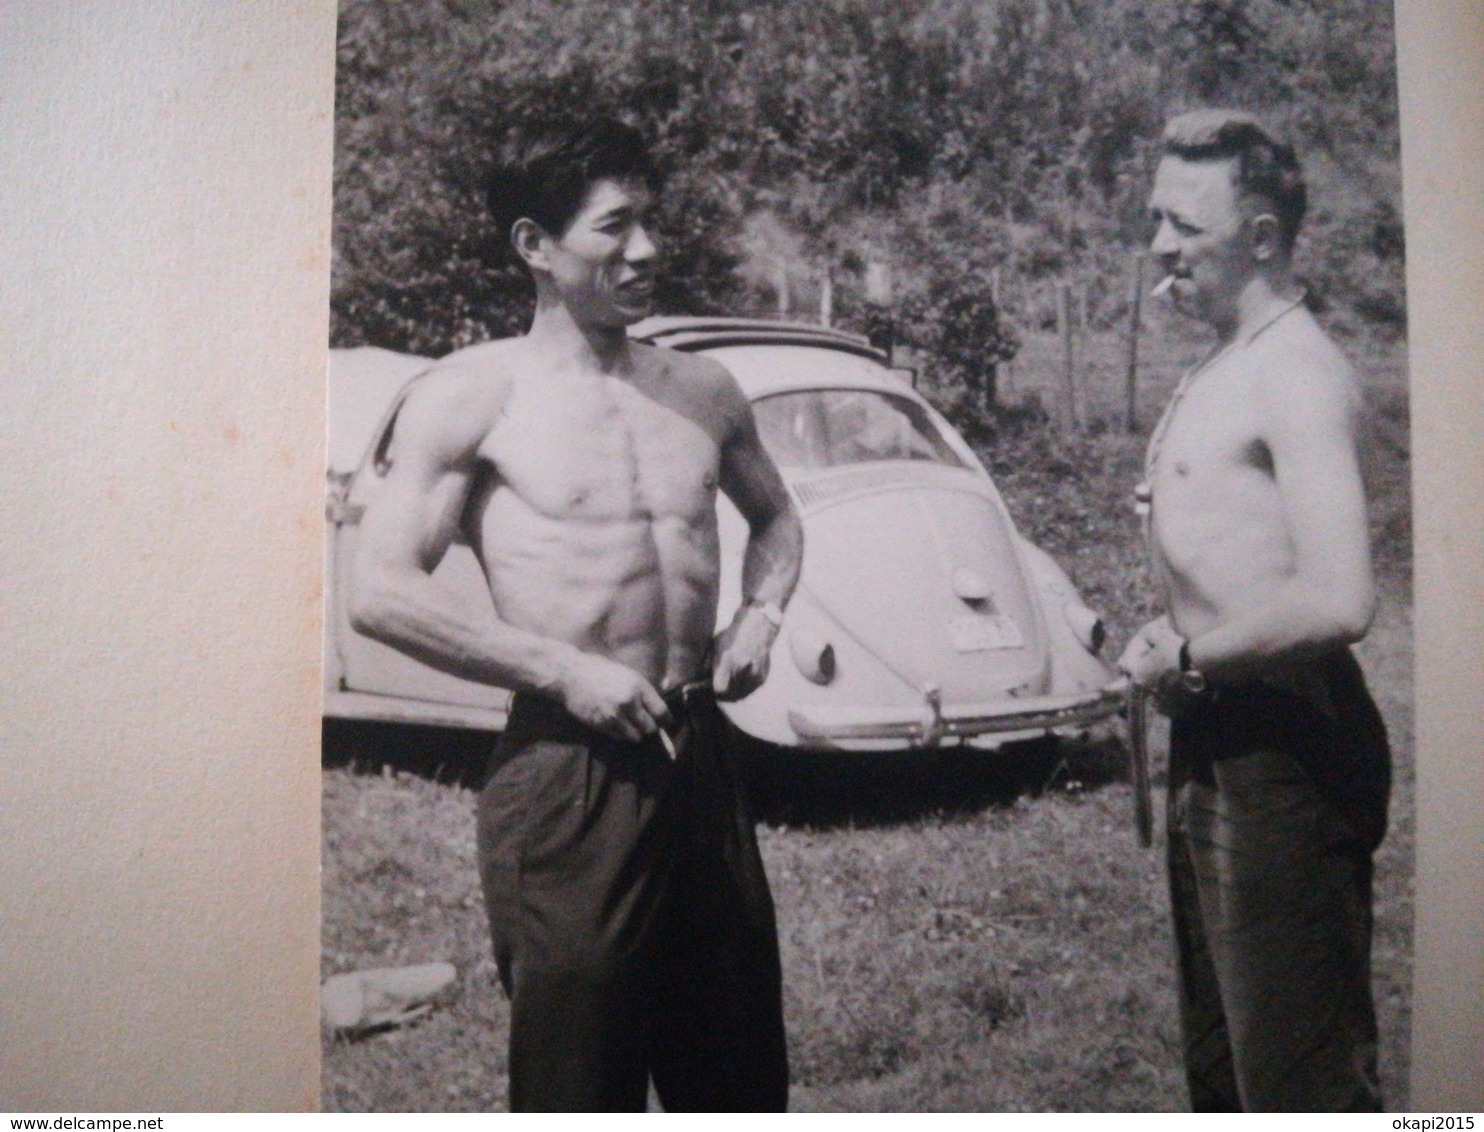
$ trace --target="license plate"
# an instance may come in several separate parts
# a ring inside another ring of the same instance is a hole
[[[950,634],[956,651],[966,652],[1020,648],[1024,646],[1024,638],[1017,624],[1011,619],[1001,614],[969,614],[950,621]]]

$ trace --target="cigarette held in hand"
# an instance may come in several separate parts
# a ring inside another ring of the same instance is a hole
[[[677,752],[672,739],[667,731],[662,726],[658,732],[662,743],[669,757],[673,762],[677,757]]]
[[[1176,275],[1170,274],[1161,279],[1148,293],[1148,298],[1158,298],[1170,290],[1176,280]]]

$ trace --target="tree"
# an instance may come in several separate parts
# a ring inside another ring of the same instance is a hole
[[[1315,204],[1299,266],[1335,318],[1354,325],[1401,324],[1400,182],[1389,6],[1369,0],[864,0],[716,0],[684,4],[656,0],[345,0],[339,40],[332,341],[440,353],[476,339],[519,332],[529,317],[530,287],[485,219],[478,190],[491,136],[520,118],[574,105],[615,108],[646,131],[671,176],[655,223],[665,253],[658,300],[671,313],[766,313],[773,304],[769,271],[748,259],[758,218],[764,215],[817,273],[829,269],[842,313],[861,310],[859,260],[886,258],[900,281],[894,320],[927,354],[945,400],[993,398],[993,367],[1015,339],[987,298],[989,273],[999,267],[1026,284],[1070,276],[1122,279],[1128,252],[1146,241],[1145,201],[1160,125],[1170,113],[1215,100],[1260,111],[1293,137],[1306,158]]]

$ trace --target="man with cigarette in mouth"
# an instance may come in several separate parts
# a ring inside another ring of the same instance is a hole
[[[357,629],[450,673],[516,690],[479,802],[478,839],[482,880],[500,977],[511,1000],[510,1097],[512,1110],[643,1111],[650,1082],[667,1110],[783,1110],[788,1086],[775,916],[752,825],[745,812],[716,699],[744,697],[766,678],[769,650],[798,575],[803,534],[781,479],[760,444],[748,400],[718,363],[633,342],[625,329],[651,311],[657,251],[645,226],[657,179],[641,137],[627,126],[593,115],[518,132],[500,153],[488,196],[496,224],[536,283],[536,314],[527,335],[459,350],[419,379],[398,412],[384,484],[364,515],[352,613]],[[751,527],[743,564],[744,605],[713,641],[719,574],[715,492],[729,495]],[[483,568],[496,618],[470,618],[430,575],[455,537],[468,540]]]
[[[1198,1111],[1376,1110],[1380,1103],[1375,1064],[1377,1030],[1370,988],[1372,855],[1385,832],[1390,756],[1383,724],[1348,646],[1365,635],[1375,608],[1367,519],[1356,448],[1358,383],[1343,356],[1306,310],[1291,258],[1306,205],[1305,185],[1294,152],[1245,113],[1200,110],[1169,122],[1151,196],[1153,255],[1165,274],[1154,290],[1217,333],[1211,354],[1182,379],[1149,443],[1145,481],[1137,489],[1154,571],[1167,611],[1135,634],[1119,665],[1171,718],[1168,855],[1179,974],[1184,1056],[1192,1106]]]

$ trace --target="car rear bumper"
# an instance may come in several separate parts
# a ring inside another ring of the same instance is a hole
[[[803,745],[849,749],[857,745],[877,747],[885,741],[915,747],[930,747],[993,735],[1015,736],[1089,725],[1118,713],[1126,702],[1126,685],[1120,682],[1092,692],[991,701],[971,704],[946,704],[936,710],[927,702],[914,714],[898,707],[885,709],[865,706],[814,707],[790,709],[788,720]]]
[[[509,712],[504,708],[488,708],[424,701],[365,693],[338,691],[326,691],[322,711],[325,717],[490,731],[502,731],[506,724]]]

